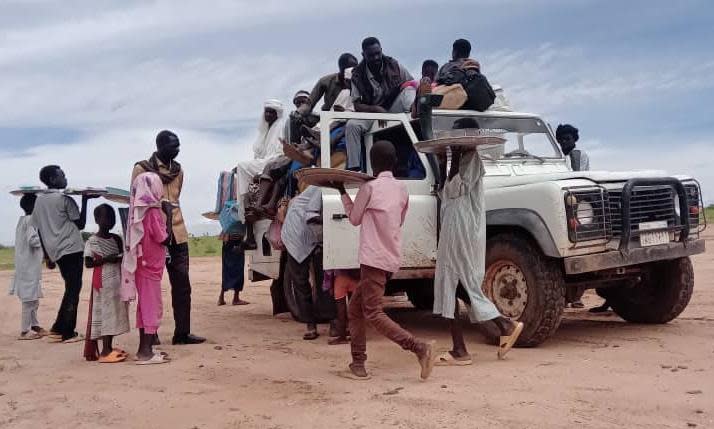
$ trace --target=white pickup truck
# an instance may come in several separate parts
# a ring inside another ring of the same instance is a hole
[[[563,155],[548,124],[537,115],[504,111],[471,112],[435,110],[430,120],[434,136],[471,122],[475,128],[495,130],[507,140],[504,144],[479,148],[486,168],[487,246],[486,274],[483,289],[504,315],[524,322],[526,327],[519,341],[520,346],[536,346],[555,332],[560,323],[568,294],[593,287],[606,297],[616,313],[628,321],[642,323],[665,323],[677,317],[689,303],[694,283],[690,256],[705,251],[704,241],[698,235],[706,225],[699,212],[702,204],[700,187],[695,179],[684,176],[670,177],[656,171],[607,172],[603,171],[572,171],[568,158]],[[395,144],[400,160],[394,176],[404,181],[410,195],[410,205],[403,229],[402,267],[387,287],[387,294],[404,290],[415,307],[430,311],[433,301],[433,282],[438,236],[438,197],[439,171],[430,155],[416,152],[412,144],[424,139],[419,122],[404,114],[376,114],[341,112],[320,112],[321,153],[330,152],[329,124],[350,119],[374,119],[374,127],[364,140],[367,154],[373,141],[385,139]],[[357,250],[359,230],[347,220],[337,191],[323,189],[323,238],[322,265],[325,270],[358,268]],[[256,237],[260,247],[250,255],[250,273],[253,280],[278,279],[279,255],[262,238],[270,224],[266,221],[256,225]],[[322,167],[329,167],[329,157],[322,157]],[[367,172],[372,170],[365,159]]]

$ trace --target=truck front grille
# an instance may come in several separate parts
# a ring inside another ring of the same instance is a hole
[[[637,231],[641,222],[666,221],[668,228],[680,224],[675,201],[677,197],[675,190],[670,186],[643,186],[634,188],[632,192],[630,217],[631,221],[631,231]],[[622,235],[622,189],[608,190],[610,212],[612,223],[612,231],[614,238]],[[699,191],[696,184],[686,184],[688,206],[679,209],[689,211],[692,206],[699,207]],[[690,215],[690,226],[693,230],[698,228],[699,220],[699,215]]]

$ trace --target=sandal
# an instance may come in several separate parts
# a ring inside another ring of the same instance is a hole
[[[309,341],[317,339],[319,336],[319,335],[317,331],[310,331],[306,333],[305,333],[303,337],[303,340],[307,340]]]
[[[25,333],[18,336],[18,340],[32,340],[41,339],[42,335],[34,331],[29,331]]]
[[[350,344],[351,342],[349,338],[347,337],[335,337],[328,340],[328,345],[339,345]]]
[[[113,350],[109,355],[105,356],[101,356],[98,358],[98,362],[101,363],[118,363],[122,362],[126,360],[128,356],[126,354],[122,354],[117,351],[118,350]]]
[[[80,342],[85,340],[84,336],[80,334],[75,335],[75,336],[65,340],[61,340],[62,343],[64,344],[68,344],[73,343]]]
[[[455,357],[451,352],[445,352],[438,356],[435,365],[438,366],[465,366],[472,365],[473,361],[470,355],[463,357]]]
[[[171,359],[167,357],[160,353],[155,353],[150,359],[146,360],[138,360],[136,361],[136,365],[149,365],[162,364],[167,363],[171,361]]]
[[[517,322],[513,332],[510,336],[501,336],[500,338],[498,356],[499,359],[504,359],[506,354],[508,353],[515,344],[519,337],[522,332],[524,325],[522,322]]]

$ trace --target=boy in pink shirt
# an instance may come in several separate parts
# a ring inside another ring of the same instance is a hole
[[[416,354],[421,368],[421,379],[428,378],[434,366],[434,357],[432,345],[419,340],[388,317],[383,311],[382,302],[386,283],[400,267],[401,247],[401,229],[408,209],[408,193],[405,186],[393,177],[392,172],[397,160],[396,151],[393,145],[387,141],[377,141],[373,146],[370,152],[371,165],[376,179],[361,186],[354,203],[342,185],[335,185],[342,197],[342,201],[350,221],[355,226],[360,226],[359,260],[360,266],[360,282],[350,301],[349,310],[352,362],[349,366],[350,371],[345,374],[354,379],[369,379],[365,366],[366,358],[366,320],[370,323],[376,330],[403,348]]]

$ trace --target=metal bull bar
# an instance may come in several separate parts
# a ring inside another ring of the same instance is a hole
[[[674,229],[681,229],[679,237],[679,242],[686,243],[690,230],[689,207],[685,188],[681,181],[675,178],[669,177],[663,178],[647,178],[631,179],[624,185],[621,196],[622,224],[622,232],[619,247],[620,252],[627,253],[629,250],[629,244],[632,236],[630,215],[632,194],[635,187],[642,186],[657,186],[666,185],[670,186],[677,192],[679,201],[679,214],[680,226]],[[673,230],[670,228],[663,228],[659,230]],[[642,234],[638,230],[637,235]]]

